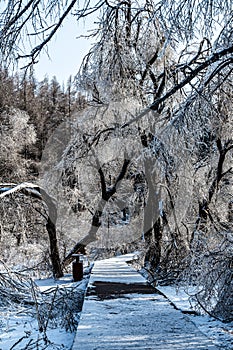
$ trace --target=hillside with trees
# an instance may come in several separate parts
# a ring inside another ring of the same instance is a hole
[[[0,165],[1,235],[2,259],[10,266],[12,257],[20,253],[24,256],[19,267],[30,266],[35,273],[50,271],[58,278],[67,270],[73,253],[81,252],[95,258],[138,249],[141,253],[141,264],[153,283],[164,285],[172,284],[192,286],[192,298],[199,309],[224,322],[233,322],[233,250],[233,172],[232,165],[233,149],[232,84],[233,54],[232,31],[232,2],[215,0],[194,2],[185,0],[173,1],[84,1],[83,6],[79,1],[58,2],[29,1],[27,5],[11,0],[1,14],[0,46],[2,61],[0,95],[1,140]],[[59,31],[64,19],[74,15],[79,22],[94,12],[99,13],[96,29],[89,35],[96,40],[82,64],[73,84],[71,78],[63,89],[55,79],[49,82],[47,78],[38,83],[30,72],[41,52]],[[27,60],[24,77],[11,76],[4,67],[6,62]],[[30,33],[36,36],[36,43],[29,52],[21,50],[20,41]],[[36,245],[39,252],[36,257],[33,253]]]

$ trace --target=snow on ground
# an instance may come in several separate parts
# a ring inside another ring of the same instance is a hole
[[[85,301],[80,323],[79,324],[73,350],[139,350],[179,350],[195,350],[199,349],[206,350],[218,350],[213,341],[206,337],[189,321],[185,315],[171,307],[168,303],[165,298],[157,294],[140,294],[134,293],[111,299],[106,299],[101,301],[97,300],[92,296]]]
[[[45,349],[71,349],[72,344],[74,337],[74,333],[69,334],[63,329],[53,329],[46,331],[48,339],[45,341],[43,338],[43,334],[39,333],[38,328],[38,324],[36,319],[28,314],[28,310],[9,311],[4,312],[0,313],[2,319],[0,327],[1,327],[0,344],[0,349],[3,350],[17,349],[17,350],[26,348],[33,349],[44,349],[48,343],[48,347]],[[51,346],[49,346],[50,342]]]
[[[37,314],[35,305],[16,305],[12,303],[12,308],[5,307],[0,309],[0,350],[39,349],[37,350],[48,349],[59,349],[70,350],[74,339],[78,321],[81,313],[76,313],[73,318],[71,318],[75,325],[75,328],[67,329],[67,324],[61,320],[61,315],[59,315],[59,320],[54,319],[52,323],[49,319],[46,332],[40,332],[39,329],[41,324],[46,324],[47,320],[39,320],[44,316]],[[76,296],[82,298],[82,294],[86,289],[88,278],[86,277],[80,282],[72,282],[72,275],[67,275],[61,279],[55,280],[53,278],[47,279],[43,279],[34,281],[42,294],[52,294],[48,302],[48,309],[53,302],[53,297],[55,294],[59,296],[63,294],[67,295],[71,292]],[[53,314],[49,310],[48,314]]]
[[[137,292],[137,286],[146,285],[146,280],[133,269],[125,263],[133,259],[133,255],[126,255],[96,262],[91,274],[89,287],[91,293],[88,293],[85,299],[80,321],[72,350],[101,350],[105,349],[122,350],[136,349],[159,350],[195,350],[199,349],[208,350],[212,349],[217,350],[218,348],[212,338],[206,337],[193,323],[188,317],[170,305],[166,298],[147,287],[149,293],[145,292],[142,294]],[[108,288],[113,285],[121,285],[120,290],[127,283],[134,287],[134,291],[129,294],[124,292],[120,295],[114,294],[102,296],[99,288],[104,285]]]
[[[163,286],[157,285],[156,288],[158,290],[171,302],[174,307],[180,310],[187,315],[192,322],[196,325],[201,332],[205,334],[208,338],[213,339],[214,343],[218,345],[222,349],[233,350],[233,322],[229,323],[224,323],[213,318],[208,315],[204,314],[198,314],[198,312],[195,316],[196,309],[191,297],[193,293],[197,290],[191,287],[173,286]],[[136,261],[140,261],[140,252],[135,252],[131,262],[139,272],[145,277],[147,276],[147,272],[143,269],[141,267]]]
[[[202,333],[206,334],[208,338],[213,339],[214,343],[222,349],[231,350],[233,349],[233,322],[227,324],[217,320],[213,318],[208,315],[195,315],[187,314],[189,318],[198,328]],[[170,301],[175,305],[175,307],[185,313],[192,312],[195,310],[192,305],[190,301],[190,296],[186,293],[186,288],[182,287],[178,288],[174,286],[157,286],[156,288]]]
[[[56,349],[71,350],[73,342],[75,338],[76,329],[67,330],[63,327],[54,324],[54,327],[48,327],[46,334],[47,338],[43,339],[43,333],[39,332],[38,320],[36,317],[36,311],[34,305],[17,305],[12,303],[12,307],[0,307],[0,350],[23,350],[27,347],[28,350],[37,348],[39,350],[47,349],[48,350]],[[101,280],[106,279],[116,282],[129,283],[137,279],[138,283],[142,282],[140,275],[136,276],[134,271],[127,269],[125,263],[135,258],[136,253],[116,257],[112,260],[108,259],[97,264],[95,278]],[[222,349],[233,350],[233,337],[232,324],[224,324],[207,316],[184,315],[193,323],[197,326],[202,333],[206,334],[209,339],[213,339],[214,344],[218,345]],[[82,281],[73,283],[71,275],[66,275],[65,277],[55,281],[54,279],[41,279],[35,281],[40,291],[46,293],[57,290],[57,287],[61,291],[68,291],[74,288],[78,290],[84,291],[88,282],[87,277]],[[191,306],[189,302],[189,297],[182,288],[178,289],[170,286],[158,286],[157,288],[179,309],[186,312],[192,310]],[[156,296],[137,295],[137,299],[133,301],[130,295],[126,295],[129,302],[126,310],[121,310],[123,300],[117,299],[108,302],[114,307],[113,312],[118,312],[118,321],[121,322],[123,317],[128,317],[127,311],[133,306],[133,302],[137,302],[142,313],[145,312],[145,303],[152,301],[153,305],[156,301]],[[127,344],[133,341],[125,333],[125,337],[121,340]],[[111,267],[113,261],[117,264],[119,269],[116,274]],[[135,334],[134,339],[135,345],[142,340],[139,334]],[[106,311],[106,317],[113,317],[115,314]],[[80,313],[76,313],[76,320],[78,323]],[[114,329],[112,329],[112,338],[114,341]],[[172,310],[170,317],[175,317]],[[164,302],[158,300],[162,307]],[[93,283],[92,276],[89,283]],[[96,309],[97,312],[101,311]]]

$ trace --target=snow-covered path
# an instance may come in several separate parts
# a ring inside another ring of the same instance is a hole
[[[82,313],[77,332],[73,346],[73,350],[102,350],[106,349],[111,350],[134,350],[138,349],[149,350],[167,350],[180,349],[178,350],[219,349],[207,337],[200,332],[190,319],[179,311],[174,309],[164,297],[153,292],[150,287],[146,288],[146,280],[132,268],[127,265],[126,261],[131,260],[133,255],[129,255],[96,262],[92,271],[89,284],[89,288],[92,292],[88,294],[85,299]],[[117,295],[112,294],[115,287]],[[92,291],[94,286],[96,293]]]

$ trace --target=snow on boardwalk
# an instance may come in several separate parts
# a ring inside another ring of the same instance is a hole
[[[210,350],[219,349],[209,339],[205,337],[187,317],[179,311],[174,309],[164,297],[158,294],[154,293],[152,288],[146,285],[146,280],[125,262],[132,259],[133,255],[128,255],[95,262],[89,282],[89,291],[85,299],[81,316],[72,350],[155,350],[196,350],[201,349]]]

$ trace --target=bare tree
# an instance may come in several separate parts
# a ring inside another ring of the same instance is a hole
[[[78,252],[85,253],[86,246],[97,239],[97,232],[101,224],[101,218],[103,214],[104,209],[107,203],[110,199],[116,193],[121,181],[123,180],[126,174],[130,161],[129,159],[125,158],[120,172],[117,177],[114,184],[109,188],[107,190],[107,186],[104,173],[101,167],[97,160],[98,173],[100,177],[101,189],[101,198],[94,213],[92,218],[91,227],[87,235],[78,242],[75,245],[65,258],[63,261],[63,265],[65,266],[73,260],[72,255]]]
[[[69,230],[69,234],[75,241],[72,248],[64,260],[64,266],[69,263],[72,255],[76,252],[84,252],[87,245],[96,241],[99,237],[98,233],[99,229],[104,230],[105,226],[113,228],[116,219],[119,223],[119,227],[125,227],[123,214],[135,193],[132,180],[134,172],[132,168],[136,158],[138,144],[133,137],[137,130],[126,133],[116,129],[116,125],[120,125],[121,121],[131,115],[126,106],[114,103],[107,106],[88,107],[77,115],[73,122],[65,123],[59,127],[49,141],[43,155],[41,178],[43,185],[51,194],[57,198],[58,208],[58,220],[64,231]],[[131,145],[134,145],[134,155],[131,150]],[[125,239],[118,237],[121,241]],[[90,221],[90,227],[87,226]]]
[[[53,198],[46,193],[43,189],[36,185],[28,183],[23,183],[19,185],[9,184],[1,184],[0,193],[0,200],[7,196],[14,195],[20,192],[27,196],[35,198],[45,203],[48,209],[48,216],[46,219],[47,223],[46,224],[46,228],[49,236],[50,246],[50,256],[53,268],[53,276],[56,278],[62,277],[63,273],[61,267],[56,231],[57,209],[55,204]]]
[[[19,182],[26,176],[26,171],[28,163],[26,159],[22,159],[21,155],[28,146],[35,144],[36,140],[36,132],[34,126],[30,124],[29,118],[30,119],[29,115],[25,112],[13,107],[9,107],[4,110],[1,114],[0,119],[1,120],[0,125],[1,138],[0,151],[0,175],[1,181],[5,181],[9,182],[16,178]]]

